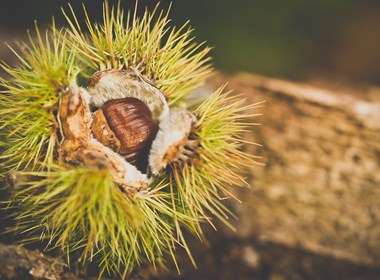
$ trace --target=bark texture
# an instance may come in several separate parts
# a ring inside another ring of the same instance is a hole
[[[357,263],[380,265],[380,93],[380,89],[367,87],[346,90],[343,86],[338,90],[330,89],[247,74],[241,74],[229,79],[229,87],[245,94],[249,102],[267,101],[261,112],[263,116],[257,121],[263,124],[246,135],[251,140],[263,144],[263,148],[255,149],[250,148],[253,153],[261,155],[264,167],[254,166],[246,172],[253,189],[249,190],[240,189],[238,196],[244,203],[235,205],[239,218],[236,227],[241,238],[257,237],[261,239],[307,249],[320,254],[324,254],[350,260]]]
[[[53,258],[46,256],[37,250],[29,250],[20,246],[12,245],[5,245],[0,243],[0,262],[1,266],[0,273],[0,279],[44,279],[49,280],[64,279],[68,280],[81,279],[95,279],[97,278],[84,277],[73,274],[63,262]]]

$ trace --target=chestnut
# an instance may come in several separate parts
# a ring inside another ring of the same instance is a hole
[[[152,113],[144,102],[136,98],[130,97],[114,99],[105,102],[102,107],[94,112],[91,128],[94,137],[105,146],[124,157],[126,161],[137,167],[142,172],[146,172],[148,164],[148,159],[150,148],[158,130],[158,124],[152,117]]]

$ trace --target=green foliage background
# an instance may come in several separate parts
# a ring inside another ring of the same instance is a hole
[[[216,46],[212,53],[217,68],[227,72],[246,71],[281,77],[301,79],[316,75],[341,76],[357,80],[380,82],[380,44],[377,33],[380,27],[380,2],[373,0],[320,0],[316,1],[306,0],[191,0],[173,0],[171,16],[175,25],[181,25],[190,18],[198,42],[207,41],[209,46]],[[60,11],[60,6],[66,6],[67,0],[16,0],[3,2],[0,11],[0,33],[2,28],[30,28],[33,24],[33,20],[37,19],[41,25],[50,22],[51,15],[55,15],[58,23],[65,23]],[[97,18],[101,18],[101,0],[84,0],[91,16]],[[157,1],[140,0],[140,5],[148,5],[154,7]],[[75,10],[79,10],[82,1],[71,1]],[[125,7],[133,7],[135,1],[123,1]],[[162,0],[162,7],[169,6],[170,1]]]

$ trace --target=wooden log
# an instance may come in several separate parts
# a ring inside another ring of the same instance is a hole
[[[235,225],[240,238],[257,237],[261,239],[304,248],[320,254],[324,254],[350,260],[357,263],[380,265],[380,96],[380,89],[373,87],[346,90],[343,86],[339,91],[331,89],[248,74],[240,74],[228,79],[230,88],[235,88],[237,92],[243,92],[250,102],[266,101],[266,105],[260,112],[264,115],[258,120],[262,124],[246,135],[251,140],[263,144],[260,149],[249,148],[251,152],[262,156],[265,167],[254,166],[247,171],[248,180],[253,186],[252,190],[241,189],[237,195],[243,200],[241,204],[234,204],[240,220]],[[213,85],[222,83],[227,77],[219,77],[209,82]]]

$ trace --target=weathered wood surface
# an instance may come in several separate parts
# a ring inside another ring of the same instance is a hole
[[[46,279],[53,280],[64,279],[68,280],[85,279],[96,279],[95,277],[91,278],[89,277],[84,278],[83,276],[75,275],[69,269],[67,265],[60,261],[51,257],[46,256],[37,250],[29,250],[20,246],[12,245],[5,245],[0,243],[0,279]]]
[[[320,254],[326,254],[360,263],[380,265],[380,89],[373,87],[331,89],[247,74],[240,74],[233,77],[226,77],[230,81],[228,87],[244,93],[250,103],[266,100],[266,105],[259,111],[264,115],[257,119],[261,124],[246,136],[251,140],[263,144],[262,148],[249,148],[253,153],[261,155],[265,167],[255,166],[246,173],[253,188],[249,190],[240,189],[238,195],[243,202],[234,204],[240,220],[236,223],[237,235],[241,238],[256,237],[293,246],[299,246]],[[213,79],[212,84],[221,84],[224,79],[219,78]]]

